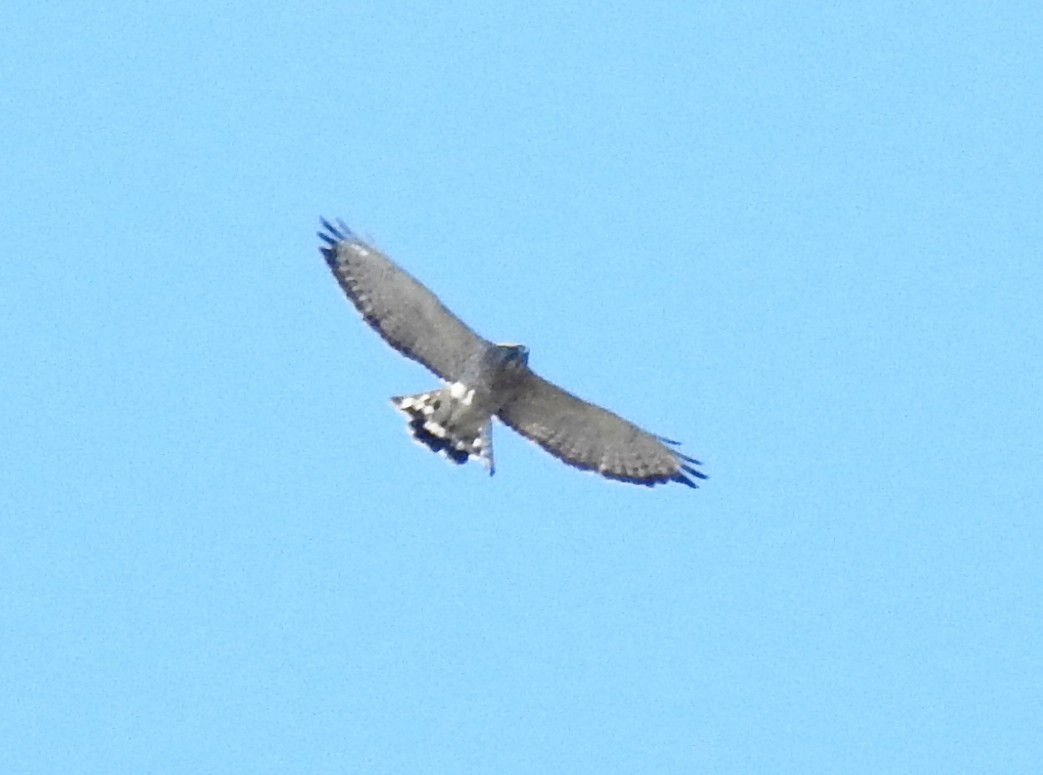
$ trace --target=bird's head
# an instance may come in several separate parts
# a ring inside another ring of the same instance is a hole
[[[504,362],[523,366],[527,366],[529,351],[526,346],[515,343],[498,343],[497,345],[500,355]]]

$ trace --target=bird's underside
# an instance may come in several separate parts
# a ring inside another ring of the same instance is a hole
[[[366,321],[391,347],[428,368],[446,383],[443,387],[422,393],[392,398],[393,405],[407,416],[409,431],[415,440],[458,465],[477,457],[492,474],[495,469],[492,446],[491,422],[494,417],[569,465],[620,481],[647,485],[676,482],[693,487],[707,476],[696,468],[702,463],[678,451],[678,443],[649,433],[612,412],[578,398],[535,374],[528,366],[528,349],[521,345],[489,343],[456,317],[428,289],[339,221],[335,225],[323,219],[319,236],[325,244],[320,249],[341,288]]]

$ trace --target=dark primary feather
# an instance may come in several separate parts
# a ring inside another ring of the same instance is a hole
[[[559,459],[578,468],[594,471],[606,477],[650,486],[671,481],[679,482],[694,488],[698,486],[692,478],[705,479],[706,475],[694,468],[699,462],[670,448],[663,440],[605,409],[580,399],[530,371],[526,376],[526,383],[514,399],[499,411],[498,417],[511,428],[538,444]]]
[[[322,218],[324,230],[317,234],[327,245],[320,250],[343,291],[371,326],[395,349],[425,366],[444,380],[452,382],[458,379],[468,359],[481,348],[491,346],[448,310],[433,293],[375,248],[362,240],[340,221],[335,225]]]

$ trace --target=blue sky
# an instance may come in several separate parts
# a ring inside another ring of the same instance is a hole
[[[974,4],[542,3],[67,4],[12,6],[0,22],[0,210],[5,258],[0,264],[0,735],[7,772],[735,772],[1037,772],[1043,759],[1043,399],[1043,11],[1038,3]],[[342,217],[422,279],[484,336],[527,343],[536,371],[656,432],[683,440],[711,477],[701,489],[626,487],[569,469],[501,426],[495,430],[498,474],[451,466],[409,442],[387,397],[433,386],[431,375],[387,349],[345,302],[317,253],[318,216]]]

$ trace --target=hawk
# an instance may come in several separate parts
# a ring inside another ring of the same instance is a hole
[[[610,479],[650,486],[674,481],[695,488],[707,476],[694,467],[702,463],[677,451],[678,442],[654,435],[607,410],[580,399],[537,375],[528,366],[528,348],[518,344],[495,344],[481,337],[452,313],[428,289],[339,220],[335,225],[323,218],[320,250],[342,290],[368,323],[393,348],[431,370],[446,386],[418,394],[392,397],[392,404],[407,416],[409,431],[415,440],[459,465],[477,457],[491,474],[495,472],[490,421],[494,416],[562,461],[577,468],[592,471]]]

